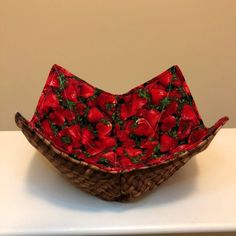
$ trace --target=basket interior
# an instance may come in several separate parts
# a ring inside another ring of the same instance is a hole
[[[195,148],[218,127],[222,126],[226,119],[216,123],[212,128],[207,128],[204,124],[182,73],[177,65],[173,66],[155,77],[123,94],[113,94],[99,89],[73,74],[55,63],[51,69],[32,118],[29,122],[29,126],[51,142],[55,147],[73,158],[95,165],[101,169],[117,171],[142,168],[145,166],[158,165],[175,158],[182,153]]]

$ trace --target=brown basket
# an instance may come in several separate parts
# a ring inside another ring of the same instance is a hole
[[[125,202],[133,200],[147,192],[151,191],[171,176],[193,156],[206,149],[216,134],[226,121],[226,119],[217,127],[216,125],[209,129],[210,130],[209,135],[205,137],[202,141],[194,150],[190,150],[178,155],[175,159],[160,165],[152,166],[148,166],[145,168],[121,172],[122,173],[114,173],[108,170],[102,170],[95,166],[82,161],[77,160],[62,152],[57,149],[47,140],[29,126],[28,127],[28,122],[20,113],[16,113],[15,118],[16,124],[22,131],[30,143],[41,153],[71,182],[83,190],[101,199],[109,201],[116,201]]]

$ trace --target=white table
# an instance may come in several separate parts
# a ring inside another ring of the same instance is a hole
[[[196,156],[157,189],[140,201],[133,203],[123,203],[105,202],[87,194],[78,189],[65,180],[48,161],[31,146],[20,131],[0,131],[0,156],[1,160],[0,171],[0,235],[54,234],[59,235],[65,234],[90,235],[167,233],[190,232],[236,232],[236,129],[221,129],[208,149]]]

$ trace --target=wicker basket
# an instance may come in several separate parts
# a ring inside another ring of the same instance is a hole
[[[151,165],[146,162],[142,166],[138,165],[136,169],[135,166],[128,168],[120,168],[119,170],[112,168],[102,168],[94,163],[89,163],[84,159],[76,158],[69,153],[63,150],[54,143],[53,139],[48,138],[39,128],[32,126],[31,121],[26,120],[20,113],[16,113],[15,118],[16,123],[30,143],[50,161],[60,172],[64,176],[71,182],[83,190],[101,199],[109,201],[116,201],[125,202],[133,200],[154,189],[171,176],[193,156],[206,149],[218,131],[227,121],[229,117],[224,117],[219,120],[210,128],[205,128],[206,132],[205,135],[195,142],[191,147],[177,151],[167,158],[162,156],[161,161]],[[50,72],[47,83],[51,81],[52,72],[55,72],[55,67],[61,69],[58,65],[54,65]],[[155,80],[153,79],[144,84],[150,84]],[[141,85],[130,91],[132,91],[143,86]],[[180,70],[178,76],[181,77]],[[40,109],[38,105],[36,109]],[[179,69],[176,65],[175,68]],[[45,92],[46,85],[44,89]]]

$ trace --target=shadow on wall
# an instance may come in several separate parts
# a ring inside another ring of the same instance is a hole
[[[110,202],[104,201],[86,193],[79,189],[64,178],[47,160],[43,155],[38,152],[35,152],[28,170],[26,184],[29,192],[34,195],[44,200],[61,207],[68,208],[71,210],[94,211],[94,212],[105,211],[120,212],[140,208],[147,208],[151,207],[155,204],[161,205],[170,204],[186,197],[194,190],[196,177],[198,172],[197,164],[195,158],[193,158],[184,166],[165,182],[151,192],[148,193],[136,201],[128,203]]]

